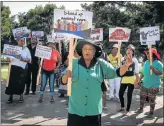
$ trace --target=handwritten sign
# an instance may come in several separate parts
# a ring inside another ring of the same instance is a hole
[[[112,42],[117,41],[128,42],[128,41],[130,37],[131,29],[119,27],[115,27],[117,28],[109,28],[109,41],[114,41]]]
[[[40,58],[47,59],[49,60],[51,57],[52,49],[50,47],[39,45],[37,45],[36,48],[35,56]]]
[[[4,44],[3,55],[4,56],[10,58],[15,58],[19,59],[22,51],[22,47],[12,45]]]
[[[150,43],[148,42],[144,41],[146,42],[141,42],[141,45],[148,45]],[[152,45],[156,45],[156,42],[154,41],[151,42]]]
[[[40,38],[44,36],[44,32],[42,31],[32,31],[32,37]]]
[[[65,33],[66,36],[71,37],[68,35],[72,34],[76,36],[76,38],[80,37],[88,39],[89,37],[90,39],[90,34],[88,35],[89,34],[84,34],[84,32],[88,32],[89,29],[89,33],[91,32],[92,24],[92,20],[93,12],[81,11],[75,11],[67,10],[55,9],[54,12],[54,32],[59,33]]]
[[[69,38],[63,34],[55,33],[53,33],[53,37],[57,40],[65,40]]]
[[[17,38],[31,38],[31,32],[28,28],[27,30],[27,27],[19,27],[21,28],[17,28],[12,30],[13,34],[14,37]]]
[[[160,33],[159,26],[156,26],[152,27],[148,27],[140,28],[140,42],[146,41],[149,42],[156,41],[160,41]]]
[[[91,36],[89,40],[94,42],[98,42],[103,41],[103,28],[96,28],[98,29],[93,29],[91,32],[90,36]]]

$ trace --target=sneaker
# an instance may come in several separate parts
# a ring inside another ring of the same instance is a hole
[[[32,92],[32,95],[36,95],[36,93],[34,92]]]
[[[55,103],[54,97],[52,95],[51,98],[50,102],[51,104]]]
[[[19,103],[23,103],[24,102],[23,97],[21,94],[19,101]]]
[[[43,95],[40,95],[40,97],[38,101],[40,103],[42,103],[43,97]]]
[[[126,111],[122,114],[125,116],[129,116],[130,112],[129,114],[129,111]]]
[[[6,103],[8,103],[8,104],[13,102],[13,96],[10,96]]]
[[[24,96],[25,95],[29,95],[29,92],[25,92]]]
[[[114,98],[109,98],[110,101],[114,100]]]
[[[116,97],[116,99],[114,99],[118,102],[120,102],[120,99]]]

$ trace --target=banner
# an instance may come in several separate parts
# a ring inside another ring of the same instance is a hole
[[[147,42],[160,41],[160,33],[159,26],[156,26],[152,27],[148,27],[140,28],[140,42]]]
[[[21,28],[17,28],[12,30],[14,38],[31,38],[31,32],[28,28],[27,30],[27,27],[19,27]]]
[[[115,27],[117,28],[109,28],[109,41],[114,41],[112,42],[118,41],[116,42],[120,41],[124,42],[128,42],[128,41],[130,37],[131,29],[119,27]]]
[[[12,45],[6,44],[4,44],[3,54],[1,54],[5,57],[11,58],[15,58],[19,59],[21,55],[22,49],[22,47]]]
[[[59,33],[64,33],[65,35],[65,36],[77,38],[83,38],[87,39],[90,38],[90,33],[89,35],[83,32],[91,33],[92,23],[92,18],[93,14],[92,12],[82,11],[75,11],[67,10],[55,9],[54,12],[54,32]]]
[[[32,37],[34,37],[39,38],[44,37],[44,32],[42,31],[32,31]]]
[[[49,59],[51,58],[52,48],[46,46],[38,45],[36,47],[35,56],[41,58],[50,60]]]
[[[103,28],[98,28],[96,29],[92,29],[90,36],[90,39],[89,40],[94,42],[98,42],[103,41]]]

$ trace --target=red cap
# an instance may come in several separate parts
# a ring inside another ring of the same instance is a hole
[[[159,54],[155,48],[152,48],[151,50],[153,54],[155,54],[158,59],[160,59],[160,55]],[[147,56],[149,53],[149,51],[144,51],[144,52]]]

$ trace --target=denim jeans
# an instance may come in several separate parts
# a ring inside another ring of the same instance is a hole
[[[55,78],[54,71],[50,71],[42,70],[41,86],[40,90],[40,94],[44,94],[45,89],[46,87],[47,81],[49,78],[49,82],[50,94],[52,96],[54,96],[54,82]]]

